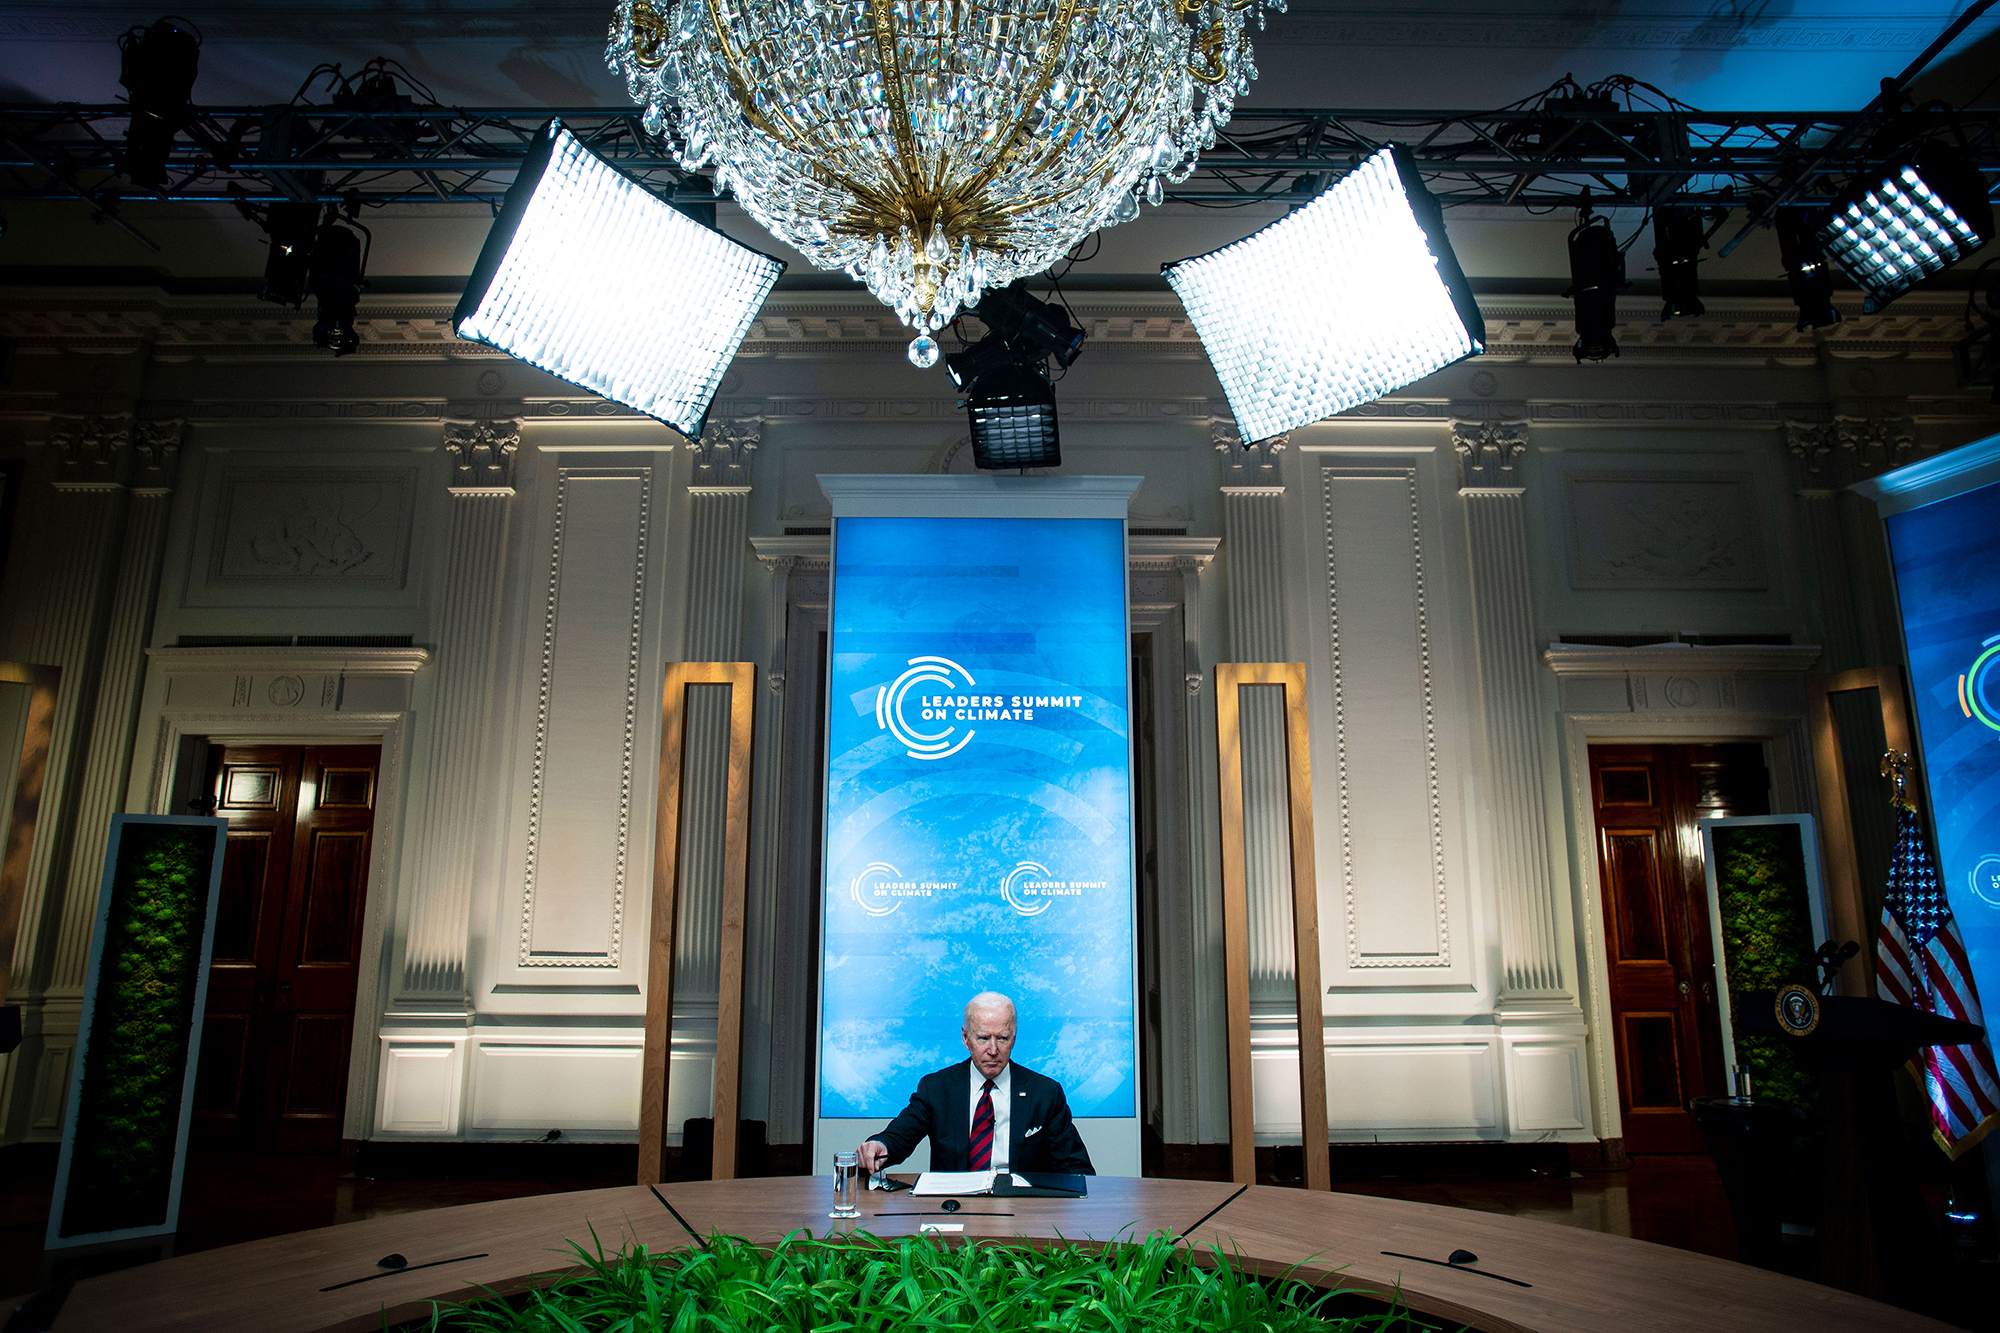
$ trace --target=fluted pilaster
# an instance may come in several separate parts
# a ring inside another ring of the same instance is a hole
[[[1239,714],[1242,732],[1244,824],[1252,1000],[1288,1011],[1295,1009],[1289,819],[1283,692],[1279,687],[1261,686],[1243,689]],[[1270,484],[1223,486],[1224,556],[1228,572],[1232,660],[1246,663],[1287,661],[1281,526],[1284,486]],[[1232,479],[1277,473],[1270,456],[1284,445],[1279,441],[1256,446],[1232,452]]]
[[[81,993],[82,973],[71,961],[87,954],[95,917],[96,879],[88,874],[82,894],[71,893],[71,863],[101,862],[101,851],[81,851],[77,798],[88,764],[102,656],[101,646],[112,604],[112,586],[123,549],[129,494],[120,483],[93,481],[58,482],[34,505],[36,538],[23,548],[33,554],[7,588],[11,611],[5,650],[11,660],[59,667],[61,671],[41,808],[27,874],[27,891],[13,968],[15,996],[29,1003],[53,987]]]
[[[1525,522],[1525,497],[1518,466],[1527,444],[1524,427],[1469,422],[1455,427],[1468,534],[1482,706],[1491,771],[1488,801],[1492,816],[1493,871],[1498,895],[1501,944],[1500,1001],[1565,995],[1557,898],[1549,836],[1529,550]]]
[[[680,884],[681,903],[676,956],[677,1009],[716,1001],[719,982],[719,938],[726,823],[726,767],[729,736],[729,692],[725,686],[696,686],[689,690],[683,796]],[[735,661],[742,654],[742,614],[750,486],[689,486],[690,540],[683,658],[689,661]]]
[[[132,493],[125,506],[123,542],[112,587],[98,679],[75,809],[75,823],[60,927],[49,969],[49,989],[81,992],[85,980],[111,817],[123,808],[145,671],[145,651],[149,641],[172,496],[170,488],[150,488]]]
[[[448,423],[445,446],[451,469],[446,547],[434,595],[438,648],[421,829],[402,988],[413,996],[463,1000],[467,984],[465,974],[476,863],[494,792],[486,771],[508,533],[514,497],[513,466],[520,439],[517,422]]]

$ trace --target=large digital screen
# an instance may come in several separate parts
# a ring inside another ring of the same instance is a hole
[[[1912,679],[1914,703],[1942,875],[1982,998],[1989,1007],[2000,1001],[2000,485],[1990,485],[1890,516],[1886,519]]]
[[[830,623],[824,878],[820,1116],[886,1119],[901,1110],[922,1075],[967,1058],[959,1029],[964,1002],[985,989],[1007,993],[1018,1006],[1017,1062],[1062,1082],[1075,1117],[1134,1116],[1134,904],[1124,523],[1112,518],[837,518]]]

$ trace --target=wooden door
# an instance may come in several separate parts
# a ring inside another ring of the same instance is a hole
[[[378,746],[221,747],[211,763],[214,812],[229,821],[197,1085],[196,1142],[202,1149],[226,1151],[335,1152],[341,1137],[379,761]]]
[[[1590,761],[1611,993],[1611,1022],[1626,1147],[1629,1152],[1705,1152],[1688,1108],[1693,1098],[1726,1092],[1716,1002],[1712,946],[1698,818],[1768,813],[1768,779],[1757,744],[1591,746]]]

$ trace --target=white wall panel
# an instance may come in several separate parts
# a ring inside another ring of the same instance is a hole
[[[1585,1081],[1583,1043],[1579,1041],[1513,1041],[1507,1043],[1508,1082],[1511,1101],[1509,1123],[1514,1131],[1581,1130],[1589,1123],[1589,1107]]]
[[[1332,1124],[1340,1129],[1498,1129],[1501,1123],[1495,1090],[1493,1042],[1480,1041],[1432,1044],[1333,1046],[1327,1052],[1329,1117]]]
[[[643,469],[561,469],[557,480],[554,546],[542,635],[530,802],[525,893],[517,958],[522,966],[618,967],[623,950],[626,892],[636,852],[631,840],[634,767],[637,749],[650,478]]]
[[[1332,992],[1446,987],[1472,1001],[1477,951],[1472,946],[1458,768],[1465,753],[1467,674],[1455,649],[1465,589],[1452,582],[1436,515],[1438,479],[1431,449],[1330,450],[1319,456],[1310,498],[1315,520],[1309,527],[1325,572],[1312,649],[1313,774],[1321,912],[1322,973]],[[1329,1001],[1328,1013],[1346,1012],[1337,1001]]]
[[[463,1057],[460,1042],[415,1042],[384,1039],[380,1066],[377,1129],[384,1134],[411,1134],[431,1137],[457,1134],[460,1073]]]
[[[1405,1140],[1498,1133],[1503,1127],[1498,1090],[1498,1044],[1490,1040],[1348,1042],[1331,1036],[1326,1047],[1329,1128],[1337,1139]],[[1300,1131],[1297,1054],[1274,1049],[1254,1053],[1252,1078],[1256,1105],[1256,1131],[1261,1141],[1296,1140]]]
[[[469,1129],[637,1131],[643,1045],[573,1045],[482,1041],[475,1045],[472,1060]],[[675,1061],[670,1086],[712,1082],[712,1058],[707,1081],[682,1061]]]

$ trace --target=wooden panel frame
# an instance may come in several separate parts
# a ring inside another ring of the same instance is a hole
[[[12,966],[27,894],[27,878],[52,742],[54,716],[61,675],[59,667],[0,661],[0,682],[27,685],[31,693],[22,731],[14,799],[4,850],[0,850],[0,1004],[4,1004],[10,991]]]
[[[1249,949],[1242,751],[1239,692],[1245,686],[1276,685],[1284,690],[1287,786],[1289,794],[1291,871],[1303,1150],[1306,1188],[1330,1190],[1330,1166],[1318,915],[1305,666],[1301,663],[1218,664],[1215,670],[1220,786],[1230,1139],[1233,1180],[1244,1185],[1256,1183],[1249,1001]]]
[[[1894,666],[1856,669],[1830,675],[1810,675],[1805,680],[1808,716],[1822,821],[1824,889],[1833,941],[1859,941],[1862,951],[1842,966],[1837,984],[1842,995],[1870,996],[1874,995],[1873,961],[1876,924],[1864,919],[1860,874],[1853,832],[1852,811],[1830,696],[1872,690],[1878,691],[1886,748],[1910,753],[1920,770],[1922,761],[1913,743],[1902,670]]]
[[[714,1082],[712,1179],[735,1179],[741,1096],[741,1059],[752,748],[757,670],[755,663],[670,663],[665,675],[654,859],[647,1012],[640,1110],[638,1184],[662,1182],[669,1109],[668,1099],[685,752],[687,687],[708,684],[730,686],[730,723],[726,778],[724,882],[720,918],[718,1024]]]

